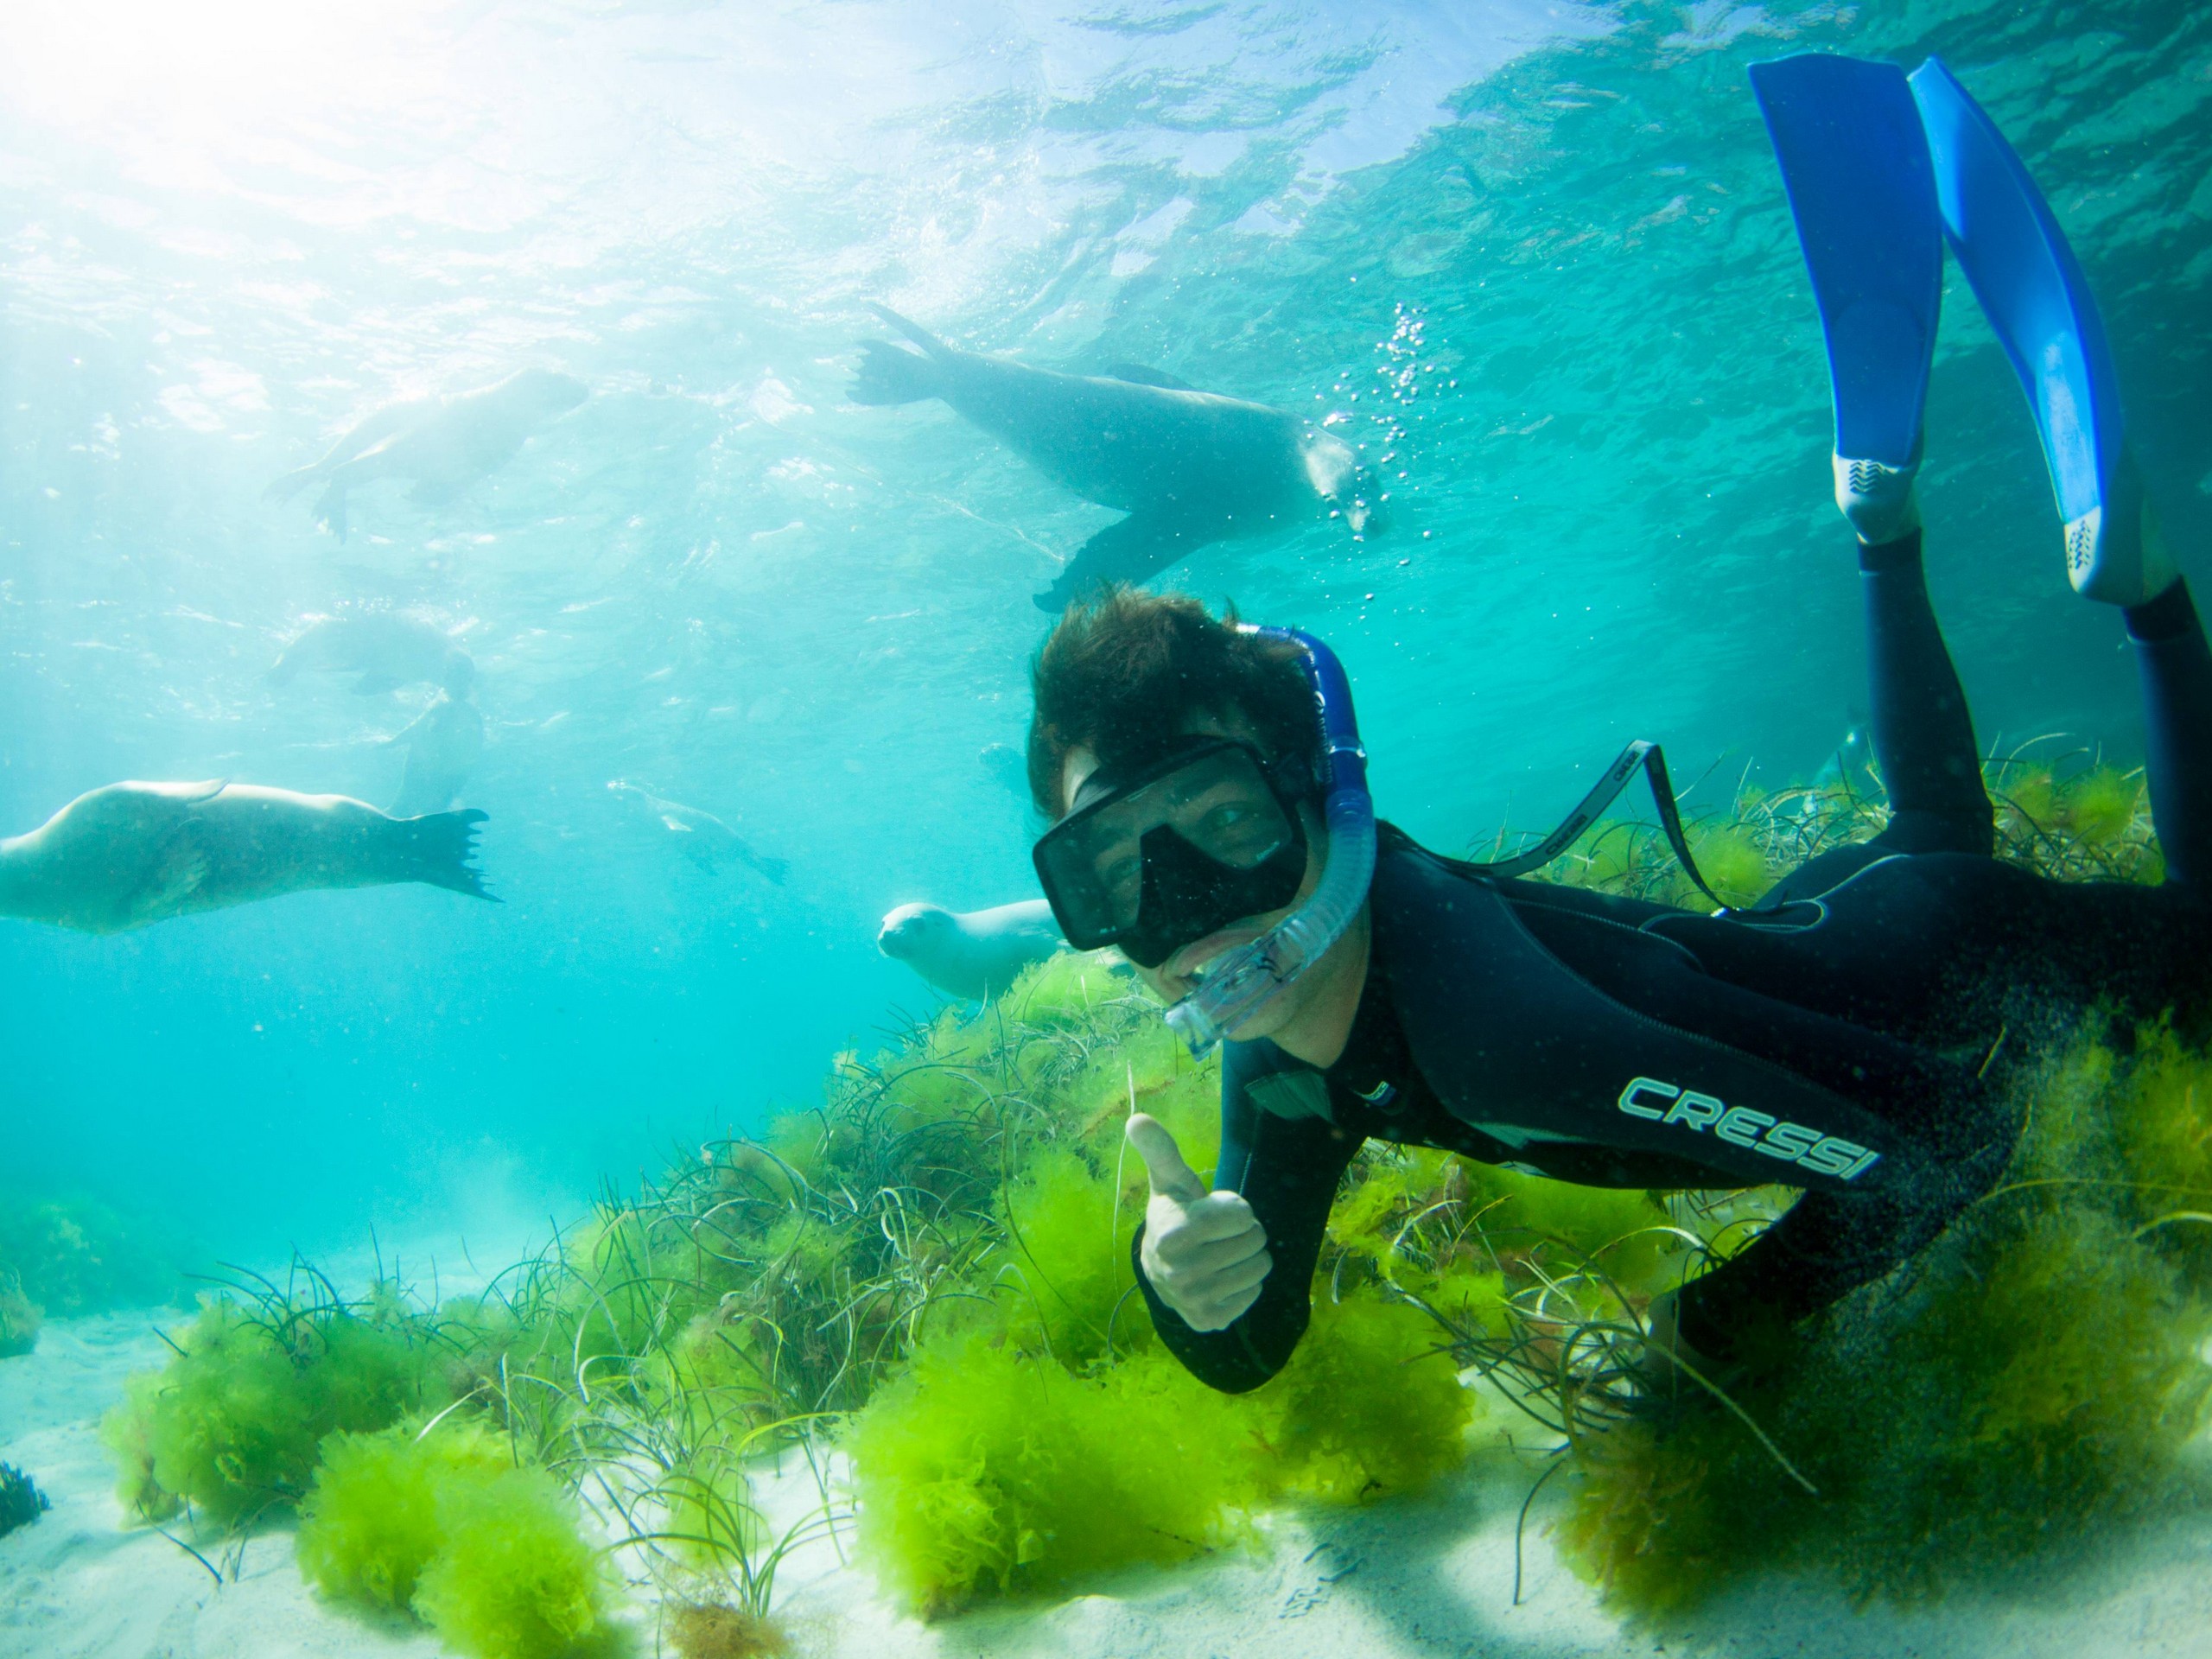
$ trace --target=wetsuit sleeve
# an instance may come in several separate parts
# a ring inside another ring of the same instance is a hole
[[[1267,1068],[1254,1051],[1262,1046],[1231,1044],[1224,1051],[1222,1149],[1213,1189],[1238,1192],[1249,1201],[1266,1235],[1273,1264],[1254,1306],[1224,1331],[1196,1332],[1160,1300],[1144,1276],[1141,1255],[1142,1228],[1130,1247],[1137,1281],[1163,1343],[1194,1376],[1217,1390],[1238,1394],[1260,1386],[1281,1370],[1306,1331],[1310,1317],[1310,1287],[1338,1185],[1363,1140],[1317,1116],[1289,1119],[1266,1114],[1251,1103],[1244,1086]]]

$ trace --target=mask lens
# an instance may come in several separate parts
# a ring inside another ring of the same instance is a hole
[[[1273,790],[1250,750],[1227,744],[1194,755],[1175,768],[1077,811],[1046,836],[1035,848],[1038,870],[1069,940],[1082,949],[1117,943],[1128,947],[1142,915],[1149,935],[1178,929],[1172,916],[1143,915],[1147,910],[1216,912],[1235,894],[1255,892],[1249,882],[1202,880],[1207,865],[1230,879],[1282,863],[1291,853],[1303,873],[1303,834]],[[1222,918],[1188,937],[1194,938],[1252,910]]]

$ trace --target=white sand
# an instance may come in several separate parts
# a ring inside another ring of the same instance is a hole
[[[991,1610],[929,1626],[900,1614],[826,1541],[798,1552],[782,1578],[783,1611],[804,1652],[842,1659],[1567,1659],[1570,1656],[1657,1655],[1691,1659],[1897,1656],[1897,1659],[2144,1659],[2212,1655],[2212,1516],[2192,1514],[2116,1545],[2104,1559],[1924,1609],[1854,1611],[1834,1592],[1777,1579],[1748,1585],[1685,1624],[1663,1630],[1622,1627],[1548,1548],[1541,1503],[1527,1537],[1522,1605],[1511,1605],[1514,1517],[1526,1477],[1493,1459],[1421,1498],[1271,1522],[1266,1550],[1228,1554],[1175,1570],[1124,1573],[1066,1602]],[[130,1371],[157,1365],[166,1353],[146,1316],[116,1315],[50,1325],[35,1356],[0,1362],[0,1458],[30,1471],[55,1504],[41,1522],[0,1540],[0,1659],[380,1659],[439,1653],[435,1639],[404,1624],[375,1624],[321,1605],[300,1580],[288,1531],[273,1529],[250,1540],[224,1584],[160,1535],[124,1527],[96,1425]],[[651,1618],[641,1617],[640,1654],[652,1654]]]

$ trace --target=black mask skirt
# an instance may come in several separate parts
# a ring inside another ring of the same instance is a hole
[[[1238,920],[1285,906],[1297,895],[1306,868],[1305,839],[1293,815],[1294,836],[1257,865],[1240,869],[1208,855],[1166,824],[1156,828],[1142,837],[1142,895],[1135,924],[1118,941],[1123,954],[1139,965],[1155,969],[1179,949]]]
[[[1116,944],[1139,966],[1157,967],[1179,949],[1238,920],[1285,906],[1296,897],[1306,868],[1306,839],[1294,796],[1251,745],[1226,738],[1201,740],[1082,805],[1039,841],[1033,855],[1041,883],[1068,942],[1083,950]]]

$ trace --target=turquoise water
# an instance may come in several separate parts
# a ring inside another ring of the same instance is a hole
[[[0,1167],[182,1214],[219,1243],[346,1247],[366,1231],[509,1233],[699,1136],[812,1096],[832,1052],[872,1042],[935,999],[873,946],[877,918],[911,899],[968,908],[1031,895],[1027,808],[977,758],[1024,731],[1027,660],[1046,626],[1029,596],[1109,513],[1069,498],[940,407],[855,409],[842,389],[880,300],[967,346],[1053,365],[1148,361],[1205,387],[1332,416],[1389,478],[1392,529],[1357,546],[1322,524],[1197,552],[1166,582],[1328,638],[1354,675],[1382,811],[1442,847],[1552,819],[1627,737],[1663,739],[1681,779],[1809,775],[1855,716],[1862,675],[1850,540],[1827,503],[1826,391],[1815,318],[1744,65],[1800,48],[1948,61],[2017,141],[2074,238],[2107,314],[2138,447],[2185,564],[2212,527],[2212,17],[2198,9],[1478,5],[498,3],[168,5],[20,0],[0,13],[0,834],[27,830],[80,791],[115,779],[223,778],[390,801],[422,691],[361,697],[327,676],[272,688],[264,671],[304,619],[356,605],[411,609],[455,632],[476,660],[491,741],[462,798],[489,812],[481,858],[499,908],[417,887],[302,895],[99,939],[0,920]],[[1930,412],[1930,575],[1987,742],[2066,731],[2132,758],[2139,732],[2117,619],[2069,595],[2034,435],[2011,376],[1954,271]],[[262,490],[395,397],[478,387],[528,364],[576,375],[592,396],[454,504],[420,508],[388,484],[358,493],[345,545]],[[605,785],[623,778],[721,815],[790,875],[696,870]]]

